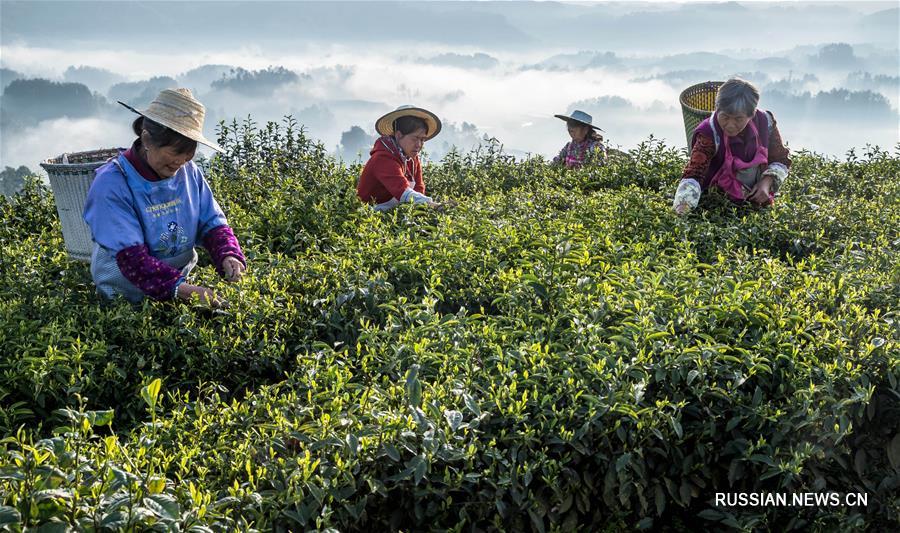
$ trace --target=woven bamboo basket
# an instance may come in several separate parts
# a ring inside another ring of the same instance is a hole
[[[61,224],[66,250],[71,258],[79,261],[90,262],[93,244],[90,229],[84,221],[82,215],[87,194],[94,177],[96,169],[118,154],[118,150],[113,148],[65,154],[45,161],[39,164],[48,174]]]
[[[682,109],[688,147],[690,150],[690,145],[694,130],[700,122],[709,117],[715,109],[715,100],[718,89],[724,82],[718,81],[708,81],[690,86],[682,92],[679,99]]]

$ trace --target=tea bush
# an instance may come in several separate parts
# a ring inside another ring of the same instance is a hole
[[[723,197],[708,193],[697,211],[680,219],[669,208],[685,155],[652,138],[604,167],[566,172],[537,157],[515,162],[495,141],[467,154],[454,152],[425,168],[430,193],[458,204],[444,213],[408,205],[382,215],[358,205],[353,187],[360,168],[336,162],[291,120],[258,128],[250,121],[220,126],[225,155],[206,163],[209,180],[250,258],[250,275],[234,286],[220,282],[205,255],[194,275],[223,294],[231,306],[215,311],[182,303],[106,303],[94,294],[87,266],[67,260],[51,194],[34,178],[18,196],[0,200],[0,428],[0,523],[9,529],[162,530],[582,530],[663,529],[892,530],[900,526],[900,261],[900,156],[872,148],[841,161],[801,151],[775,209],[759,210],[732,206]],[[716,507],[715,492],[826,492],[866,492],[867,507]]]

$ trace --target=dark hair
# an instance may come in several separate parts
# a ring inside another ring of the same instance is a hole
[[[746,116],[753,116],[756,110],[760,96],[758,89],[751,83],[739,78],[732,78],[728,80],[718,89],[716,97],[716,109],[725,113],[733,115],[742,114]]]
[[[592,127],[582,122],[570,119],[566,121],[567,126],[580,126],[589,128],[589,132],[586,138],[586,140],[588,139],[596,141],[602,141],[603,139],[602,135],[598,131]]]
[[[179,153],[188,153],[197,149],[197,142],[171,129],[145,117],[140,116],[133,121],[132,128],[135,134],[140,138],[143,131],[147,131],[152,146],[160,148],[161,147],[171,146]]]
[[[406,135],[414,132],[420,129],[424,129],[428,134],[428,129],[426,121],[419,117],[407,115],[399,118],[394,121],[394,128],[395,132],[399,131],[401,134]]]

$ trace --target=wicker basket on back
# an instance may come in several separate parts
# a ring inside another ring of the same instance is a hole
[[[690,145],[693,133],[698,124],[711,115],[715,109],[715,100],[718,89],[724,82],[716,81],[708,81],[690,86],[682,92],[679,99],[682,109],[688,147],[690,150]]]
[[[92,151],[64,154],[40,163],[41,167],[47,172],[57,208],[67,252],[74,260],[89,262],[93,245],[90,230],[82,217],[86,197],[96,170],[112,157],[118,155],[118,149],[102,149]]]

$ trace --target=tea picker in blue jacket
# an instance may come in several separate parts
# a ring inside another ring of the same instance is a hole
[[[140,115],[131,126],[137,137],[132,146],[99,168],[88,193],[83,216],[91,230],[94,243],[91,259],[91,273],[98,292],[108,298],[120,296],[137,303],[145,297],[161,300],[197,297],[213,306],[221,303],[210,288],[186,282],[187,277],[199,258],[194,247],[201,242],[208,251],[219,273],[228,281],[239,281],[246,267],[246,261],[239,244],[200,169],[192,160],[199,142],[221,152],[219,146],[206,139],[202,132],[206,108],[186,89],[166,89],[161,92],[145,111],[139,111],[123,103],[119,103]]]

